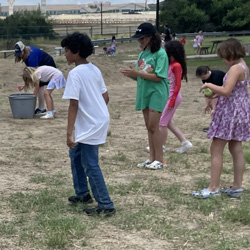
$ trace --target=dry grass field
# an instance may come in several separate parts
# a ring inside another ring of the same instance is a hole
[[[181,155],[174,153],[180,142],[170,133],[166,146],[167,150],[163,155],[169,167],[156,171],[136,168],[137,163],[149,158],[145,149],[147,145],[147,136],[141,112],[136,112],[134,108],[137,83],[120,75],[119,68],[133,66],[133,62],[124,62],[137,59],[138,51],[137,42],[119,44],[116,55],[112,57],[103,56],[102,47],[98,48],[95,54],[88,59],[99,67],[103,74],[110,96],[109,110],[111,119],[106,143],[100,147],[100,164],[111,196],[117,209],[117,214],[112,218],[87,217],[82,212],[82,206],[71,206],[68,202],[68,197],[74,194],[66,139],[67,110],[68,102],[62,99],[63,91],[54,90],[53,94],[57,115],[54,120],[30,119],[13,119],[8,98],[9,94],[18,93],[17,86],[22,84],[21,75],[24,64],[14,64],[14,58],[0,59],[1,66],[0,71],[0,126],[0,246],[1,250],[61,249],[74,250],[78,249],[119,250],[123,249],[136,250],[211,249],[215,250],[230,249],[250,249],[250,223],[249,194],[250,186],[249,158],[250,147],[248,142],[244,144],[247,162],[244,181],[245,195],[240,199],[232,199],[222,196],[215,199],[197,200],[190,195],[192,191],[206,187],[209,181],[210,163],[209,147],[210,143],[202,129],[210,124],[211,117],[203,114],[204,102],[203,94],[199,93],[200,82],[194,76],[195,67],[188,67],[188,83],[183,82],[181,91],[183,96],[183,101],[175,115],[174,120],[194,146],[189,152]],[[233,177],[232,162],[229,152],[225,149],[224,168],[221,180],[221,186],[231,185]],[[66,75],[75,65],[68,65],[63,55],[55,57],[56,65]],[[219,68],[226,71],[224,66]]]

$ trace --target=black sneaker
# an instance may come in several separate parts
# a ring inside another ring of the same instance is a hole
[[[203,132],[208,132],[209,128],[210,127],[205,127],[204,129],[203,127]]]
[[[84,198],[80,197],[74,196],[69,197],[68,200],[69,202],[77,204],[75,203],[82,203],[84,204],[93,203],[93,200],[91,196],[89,195],[91,194],[87,194]]]
[[[38,108],[35,110],[35,115],[40,116],[41,115],[45,115],[47,111],[46,109],[42,109],[42,110]]]
[[[108,209],[96,207],[94,208],[86,209],[82,210],[86,213],[86,215],[90,216],[99,215],[103,214],[105,218],[106,217],[110,217],[112,216],[116,213],[116,209],[114,208]]]

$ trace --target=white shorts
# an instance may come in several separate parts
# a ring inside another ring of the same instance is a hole
[[[53,79],[52,78],[48,84],[46,89],[55,89],[64,88],[66,84],[66,81],[63,74],[61,74],[61,76],[57,78]]]

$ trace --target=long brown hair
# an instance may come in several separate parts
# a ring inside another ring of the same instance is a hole
[[[169,60],[171,56],[181,65],[182,69],[182,79],[185,79],[187,83],[188,79],[187,78],[187,69],[186,60],[185,51],[183,46],[180,42],[175,40],[176,41],[170,41],[165,44],[165,49],[167,53]]]
[[[25,45],[25,48],[23,50],[23,56],[16,56],[15,59],[15,63],[17,63],[21,61],[25,63],[28,58],[30,54],[31,49],[28,45],[27,48]]]
[[[153,53],[158,51],[161,47],[161,38],[159,33],[157,31],[155,34],[151,35],[150,46],[150,51]]]

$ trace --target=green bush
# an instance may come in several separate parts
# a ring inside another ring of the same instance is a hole
[[[7,49],[11,48],[17,40],[29,40],[33,38],[42,37],[49,39],[55,38],[55,33],[54,33],[52,24],[47,18],[47,17],[42,14],[40,10],[35,11],[31,11],[17,12],[3,20],[0,20],[0,39],[7,39]]]

